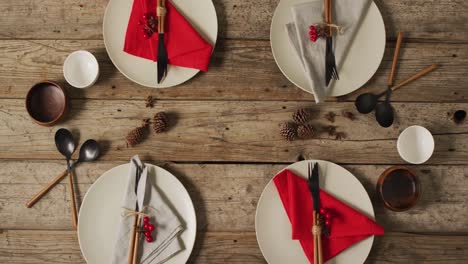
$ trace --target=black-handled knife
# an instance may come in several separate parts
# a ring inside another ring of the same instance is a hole
[[[320,194],[319,181],[319,167],[318,163],[314,163],[313,167],[312,169],[309,163],[309,174],[308,185],[313,199],[313,203],[314,211],[319,212],[320,208],[320,197],[319,192]]]
[[[168,56],[167,53],[164,41],[164,27],[165,23],[166,7],[165,0],[157,0],[157,6],[158,28],[158,43],[157,66],[157,84],[161,83],[165,77],[167,73]]]

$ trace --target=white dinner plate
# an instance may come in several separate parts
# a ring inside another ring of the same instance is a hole
[[[121,73],[134,82],[144,86],[156,88],[164,88],[178,85],[194,77],[200,70],[169,65],[167,75],[161,84],[157,84],[157,68],[156,63],[150,60],[131,55],[123,51],[127,26],[133,4],[133,0],[111,0],[108,4],[104,15],[103,24],[103,33],[104,43],[108,54],[114,65]],[[218,25],[216,12],[212,0],[170,0],[178,10],[206,40],[214,46],[216,42],[217,38]]]
[[[340,80],[336,81],[329,93],[329,96],[341,96],[352,92],[363,86],[376,72],[382,60],[384,54],[386,42],[386,38],[384,22],[381,13],[376,5],[373,1],[361,25],[351,46],[345,61],[339,71]],[[312,0],[281,0],[275,11],[272,21],[270,33],[271,44],[273,55],[278,66],[284,75],[295,85],[307,92],[312,93],[310,86],[306,78],[301,62],[290,44],[285,27],[287,23],[292,22],[292,16],[291,7],[299,3],[309,2]]]
[[[255,220],[255,225],[257,240],[264,257],[271,264],[282,264],[286,263],[293,264],[310,264],[304,253],[298,240],[292,240],[291,236],[292,232],[291,225],[284,208],[274,183],[270,181],[265,188],[258,202]],[[297,175],[307,179],[307,167],[309,162],[318,162],[320,167],[320,187],[343,202],[359,211],[370,218],[374,220],[374,213],[371,201],[366,191],[358,179],[343,167],[327,161],[302,161],[293,164],[287,167]],[[353,264],[364,263],[372,247],[374,236],[371,236],[366,239],[350,247],[329,261],[327,263],[340,264]]]
[[[96,264],[111,263],[115,239],[119,226],[121,216],[123,195],[126,191],[128,182],[129,164],[125,164],[113,168],[102,175],[89,189],[83,200],[78,219],[78,238],[81,250],[84,257],[88,264]],[[190,255],[193,248],[196,236],[196,219],[195,210],[191,199],[187,191],[177,178],[167,171],[159,167],[150,164],[146,164],[149,170],[147,175],[151,181],[167,199],[180,216],[184,224],[184,229],[180,236],[183,242],[185,249],[165,262],[175,264],[186,263]]]

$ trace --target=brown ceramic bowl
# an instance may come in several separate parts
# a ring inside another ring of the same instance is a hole
[[[65,90],[59,85],[50,81],[43,81],[34,85],[29,91],[26,97],[26,109],[33,120],[38,124],[44,126],[51,126],[57,123],[66,113],[68,106],[68,99]]]
[[[415,205],[419,199],[421,191],[421,185],[417,176],[407,168],[403,166],[395,166],[389,168],[383,172],[378,181],[377,186],[377,193],[379,197],[384,203],[385,207],[393,211],[401,212],[409,209]]]

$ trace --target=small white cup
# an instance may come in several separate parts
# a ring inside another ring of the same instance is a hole
[[[99,76],[99,65],[97,60],[93,54],[87,51],[83,50],[80,50],[73,52],[66,58],[63,66],[63,70],[64,76],[67,82],[72,86],[76,88],[87,88],[93,85],[97,80]]]
[[[401,158],[410,163],[415,164],[421,164],[427,161],[432,155],[434,151],[435,146],[434,139],[432,135],[429,130],[421,126],[410,126],[403,131],[400,135],[397,142],[397,148]]]

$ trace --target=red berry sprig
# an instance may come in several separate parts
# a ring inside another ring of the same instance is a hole
[[[147,13],[142,16],[142,18],[138,22],[142,31],[143,35],[145,39],[149,39],[156,31],[158,21],[154,14],[151,13]]]
[[[316,42],[319,38],[327,37],[326,36],[325,28],[322,26],[310,25],[309,28],[309,37],[312,42]]]
[[[154,241],[153,237],[152,236],[152,231],[156,230],[155,229],[155,227],[152,223],[151,225],[150,218],[146,216],[143,219],[143,230],[140,232],[143,232],[146,238],[146,241],[150,243]]]
[[[319,213],[319,221],[322,227],[322,231],[325,236],[329,236],[330,234],[330,229],[332,214],[327,210],[323,208],[320,208]]]
[[[312,42],[316,42],[318,37],[317,32],[317,30],[315,26],[313,25],[312,24],[309,28],[309,33],[310,39]]]

